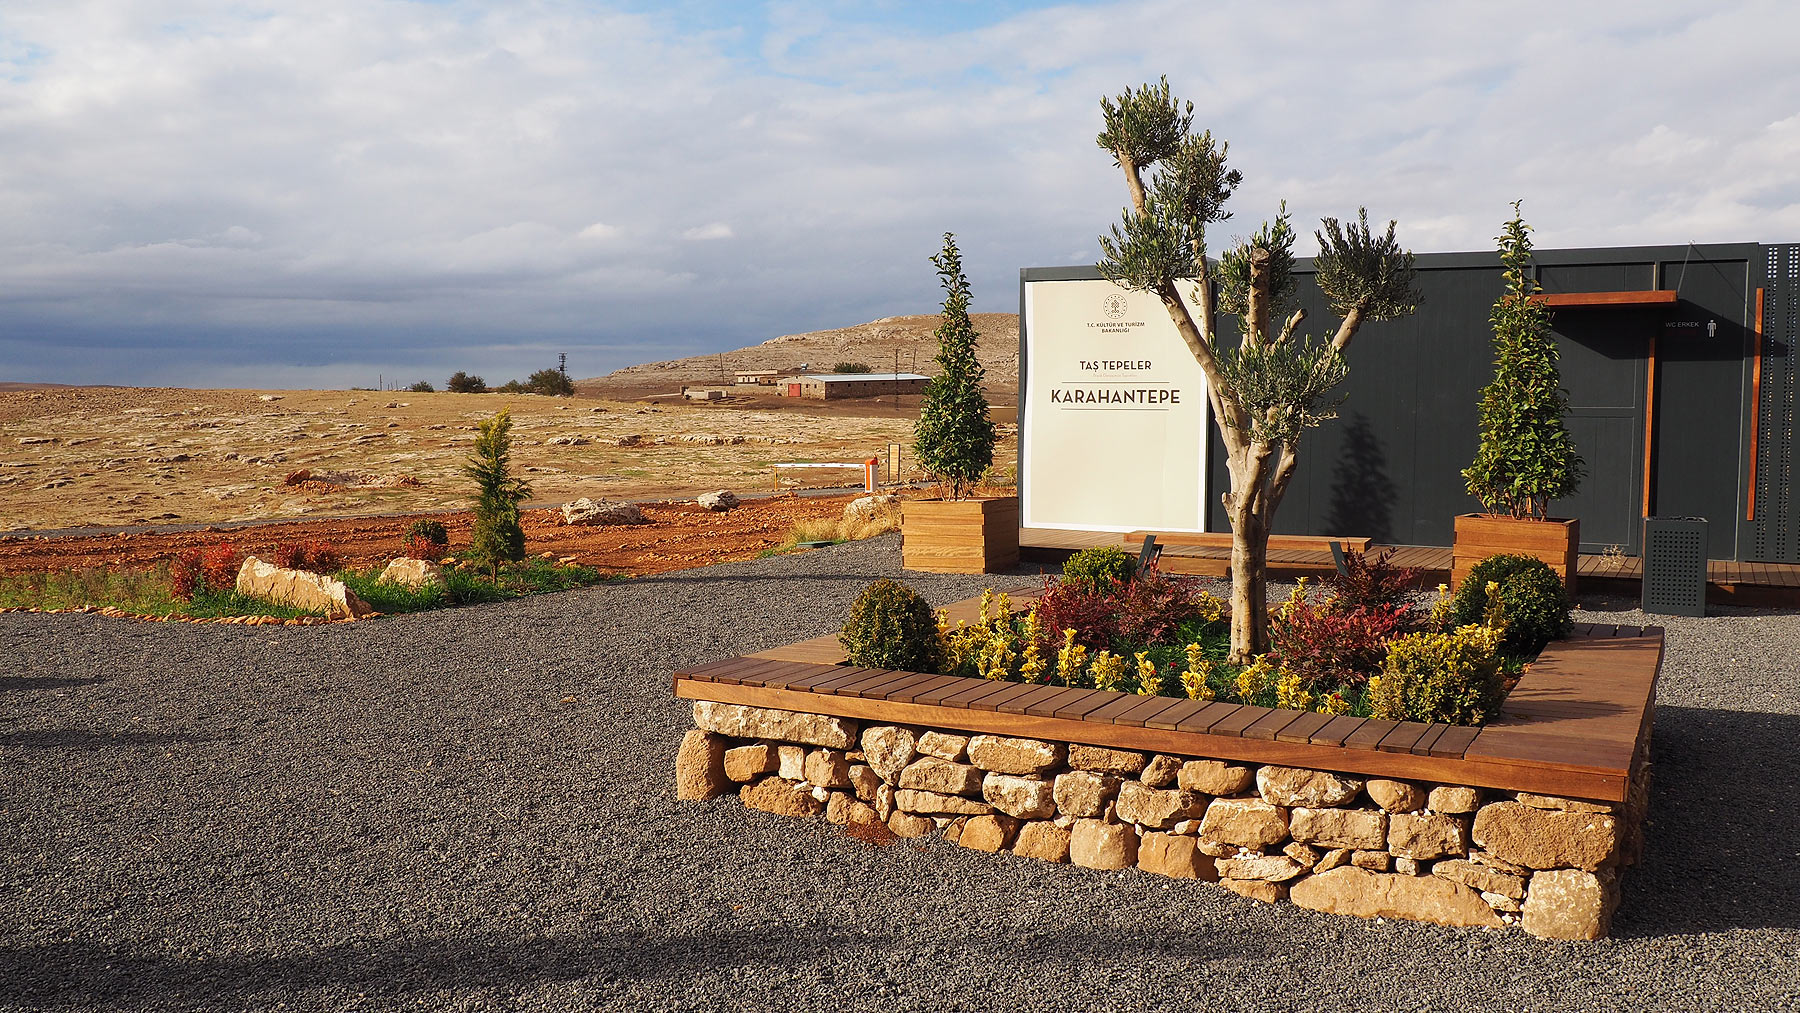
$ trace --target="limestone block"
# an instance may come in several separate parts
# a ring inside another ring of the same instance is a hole
[[[958,735],[936,731],[927,731],[919,738],[916,748],[919,753],[951,761],[960,761],[964,759],[970,740],[970,736]]]
[[[834,716],[760,708],[706,701],[696,701],[694,705],[694,722],[697,727],[735,738],[772,739],[842,750],[850,747],[855,738],[856,722]]]
[[[1367,918],[1401,918],[1450,926],[1499,927],[1504,923],[1474,889],[1439,877],[1376,873],[1350,865],[1307,877],[1292,886],[1288,897],[1297,905],[1324,912]]]
[[[1251,848],[1258,848],[1279,843],[1289,836],[1288,812],[1284,809],[1256,799],[1220,799],[1212,800],[1206,809],[1199,834],[1205,840]]]
[[[1224,842],[1210,840],[1201,836],[1198,840],[1198,848],[1202,854],[1217,858],[1222,857],[1229,857],[1237,854],[1242,850],[1238,845]]]
[[[924,756],[915,760],[902,771],[899,782],[899,788],[937,792],[943,794],[979,794],[981,786],[981,772],[971,765],[955,763],[932,756]]]
[[[777,747],[778,774],[785,779],[798,781],[805,780],[805,762],[807,751],[802,745],[782,744]]]
[[[601,499],[597,501],[584,497],[562,505],[561,509],[564,523],[572,525],[646,524],[647,519],[640,508],[634,504]]]
[[[851,785],[857,797],[866,802],[873,801],[877,790],[882,786],[881,778],[865,763],[851,764],[848,772]]]
[[[1200,816],[1205,811],[1206,799],[1201,794],[1175,789],[1156,789],[1137,781],[1128,781],[1121,784],[1116,804],[1116,812],[1119,819],[1151,828],[1165,829],[1182,820]]]
[[[1337,848],[1325,852],[1313,868],[1313,872],[1322,872],[1345,865],[1350,863],[1351,850],[1346,848]]]
[[[966,748],[969,762],[985,771],[1017,775],[1035,775],[1043,773],[1063,762],[1065,748],[1063,744],[1023,738],[1012,738],[990,735],[974,735],[970,739]]]
[[[1027,819],[1044,819],[1054,816],[1056,812],[1053,784],[1047,781],[991,772],[982,780],[982,797],[999,811],[1013,817]]]
[[[1116,776],[1084,771],[1072,771],[1057,776],[1054,782],[1053,793],[1057,808],[1062,815],[1080,818],[1099,817],[1118,792],[1121,782]]]
[[[1480,895],[1482,899],[1497,911],[1506,914],[1519,914],[1522,910],[1522,902],[1504,895],[1490,892],[1481,892]]]
[[[1387,872],[1392,868],[1393,856],[1384,850],[1356,850],[1351,853],[1350,864],[1355,867],[1376,872]]]
[[[775,747],[765,742],[725,750],[723,757],[723,768],[726,776],[733,782],[748,782],[765,773],[775,771],[778,766],[778,755]]]
[[[1431,868],[1432,874],[1461,883],[1485,894],[1497,894],[1516,901],[1524,899],[1526,878],[1485,866],[1472,861],[1457,859],[1436,862]]]
[[[1292,836],[1297,841],[1337,848],[1379,850],[1387,848],[1388,814],[1377,810],[1325,809],[1298,807],[1289,811],[1288,820]]]
[[[1485,866],[1516,875],[1529,876],[1532,871],[1529,867],[1506,861],[1488,852],[1474,849],[1470,854],[1470,860]]]
[[[1071,831],[1048,821],[1032,821],[1023,824],[1018,831],[1012,850],[1015,854],[1055,863],[1068,862],[1070,846]]]
[[[1209,881],[1218,879],[1214,864],[1214,859],[1201,853],[1197,847],[1198,841],[1193,837],[1164,833],[1150,832],[1142,835],[1139,844],[1137,858],[1138,867],[1144,871],[1175,878],[1196,878]]]
[[[1363,781],[1323,771],[1275,766],[1259,767],[1256,777],[1257,788],[1265,801],[1278,806],[1299,806],[1313,808],[1339,807],[1353,799],[1363,788]]]
[[[1445,815],[1425,816],[1394,812],[1389,818],[1387,849],[1396,856],[1423,861],[1444,857],[1462,857],[1468,853],[1468,841],[1464,823],[1461,818]]]
[[[431,585],[443,585],[445,581],[441,567],[436,562],[408,557],[399,557],[389,561],[377,579],[377,583],[389,583],[416,590]]]
[[[1139,777],[1141,782],[1154,788],[1165,788],[1177,781],[1180,770],[1183,764],[1180,758],[1159,754],[1148,762]]]
[[[1229,890],[1248,899],[1269,903],[1275,903],[1287,897],[1289,893],[1289,884],[1257,880],[1243,880],[1221,879],[1219,884]]]
[[[1092,819],[1077,820],[1071,833],[1070,844],[1070,859],[1076,865],[1091,869],[1112,870],[1128,868],[1135,864],[1138,847],[1138,833],[1130,824],[1108,823]]]
[[[1557,869],[1537,872],[1531,877],[1523,906],[1521,926],[1526,932],[1538,937],[1569,940],[1593,940],[1606,936],[1610,929],[1610,919],[1618,901],[1617,881],[1612,869],[1603,869],[1597,873],[1575,869]]]
[[[1117,750],[1082,744],[1071,744],[1068,749],[1067,762],[1069,767],[1076,770],[1084,770],[1123,776],[1135,776],[1143,771],[1148,761],[1142,753]]]
[[[970,818],[964,826],[957,842],[966,848],[991,853],[1005,849],[1011,842],[1019,826],[1019,820],[1003,815],[985,815]]]
[[[771,776],[742,788],[740,794],[743,804],[749,807],[791,817],[813,817],[823,811],[825,805],[800,783],[776,776]]]
[[[896,811],[895,798],[895,792],[891,785],[884,782],[876,790],[873,804],[877,813],[883,820],[887,820]]]
[[[1515,795],[1517,801],[1533,808],[1588,813],[1616,814],[1617,806],[1607,803],[1598,803],[1553,796],[1520,792]]]
[[[862,801],[851,801],[848,807],[847,824],[852,827],[863,826],[883,822],[872,806]]]
[[[1426,863],[1408,857],[1398,856],[1393,859],[1393,870],[1396,874],[1413,876],[1422,875],[1428,870]]]
[[[235,589],[240,594],[264,599],[299,609],[321,612],[335,618],[357,619],[372,614],[374,610],[342,582],[331,577],[304,571],[282,568],[250,556],[243,561],[237,575]]]
[[[915,815],[907,812],[896,810],[889,817],[886,822],[888,829],[897,836],[905,838],[914,838],[923,836],[935,829],[936,825],[931,819]]]
[[[1258,880],[1273,882],[1284,882],[1302,875],[1307,871],[1305,867],[1286,855],[1266,855],[1246,852],[1237,856],[1217,859],[1215,864],[1218,875],[1223,879]]]
[[[920,790],[903,789],[895,792],[894,802],[898,809],[915,813],[935,815],[981,815],[989,813],[992,809],[989,805],[959,796]]]
[[[677,798],[695,800],[717,797],[730,789],[731,782],[726,775],[723,762],[727,744],[722,737],[697,729],[687,731],[679,748],[676,760]]]
[[[1458,786],[1439,786],[1433,788],[1428,795],[1427,808],[1434,812],[1449,814],[1465,814],[1474,812],[1480,807],[1481,797],[1479,790],[1470,787]]]
[[[892,783],[897,781],[901,773],[914,757],[918,740],[917,734],[906,728],[891,725],[870,726],[863,730],[860,743],[865,756],[865,762],[884,780]]]
[[[1282,849],[1282,853],[1292,859],[1303,867],[1309,870],[1315,867],[1321,859],[1321,851],[1309,845],[1297,842],[1290,842]]]
[[[850,809],[853,803],[853,796],[846,792],[840,791],[829,792],[825,804],[825,817],[828,822],[837,825],[843,825],[848,823],[850,815]]]
[[[1388,812],[1415,812],[1427,806],[1428,794],[1424,789],[1407,782],[1385,779],[1370,779],[1365,786],[1370,797],[1379,807]]]
[[[815,785],[831,788],[848,788],[852,783],[849,776],[849,765],[844,753],[836,750],[820,749],[808,753],[804,762],[805,780]]]
[[[1473,834],[1475,842],[1500,859],[1535,869],[1577,868],[1591,872],[1609,863],[1618,851],[1617,818],[1604,814],[1538,809],[1512,800],[1485,805],[1476,815]]]
[[[1184,763],[1178,775],[1178,784],[1180,788],[1215,796],[1228,796],[1240,794],[1249,790],[1255,782],[1255,774],[1250,767],[1232,765],[1213,760],[1192,760]]]

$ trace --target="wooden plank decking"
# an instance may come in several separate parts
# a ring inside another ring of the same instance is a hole
[[[846,665],[834,638],[820,638],[746,657],[713,662],[674,673],[675,696],[844,717],[1261,763],[1271,763],[1620,802],[1626,799],[1641,736],[1647,733],[1663,649],[1662,629],[1581,625],[1572,639],[1550,645],[1516,686],[1498,719],[1479,729],[1320,715],[1242,705],[859,668]]]

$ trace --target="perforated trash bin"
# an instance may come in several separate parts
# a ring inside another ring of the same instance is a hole
[[[1702,517],[1648,517],[1644,523],[1643,550],[1642,609],[1648,613],[1699,617],[1705,615],[1708,547],[1708,521]]]

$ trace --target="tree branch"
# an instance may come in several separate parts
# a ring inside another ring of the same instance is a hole
[[[1274,344],[1278,346],[1287,343],[1292,337],[1297,327],[1306,318],[1306,312],[1304,308],[1297,308],[1289,316],[1285,322]]]
[[[1345,314],[1331,342],[1332,347],[1341,353],[1358,331],[1367,311],[1367,305],[1365,301],[1353,305]]]

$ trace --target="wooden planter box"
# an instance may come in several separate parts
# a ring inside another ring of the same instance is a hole
[[[907,500],[902,502],[902,566],[909,570],[945,573],[986,573],[1010,570],[1019,563],[1019,503],[1016,496],[959,500]]]
[[[1463,514],[1454,519],[1453,563],[1450,587],[1455,590],[1476,564],[1493,555],[1508,554],[1528,556],[1542,560],[1560,577],[1571,597],[1577,592],[1578,563],[1580,538],[1579,519],[1523,520],[1484,514]]]

